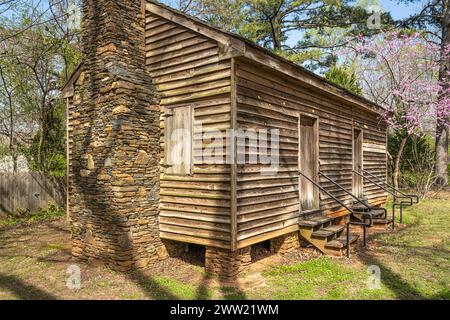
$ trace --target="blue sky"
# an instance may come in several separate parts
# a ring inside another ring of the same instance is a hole
[[[390,12],[393,19],[395,20],[405,18],[411,15],[420,11],[423,5],[428,0],[422,0],[412,4],[399,3],[399,0],[378,0],[382,8],[386,12]],[[287,42],[288,45],[295,45],[301,37],[301,32],[292,31],[289,35]],[[365,0],[369,3],[373,3],[377,1],[376,0]],[[165,0],[169,2],[172,0]]]
[[[384,10],[391,13],[391,14],[394,19],[399,19],[407,17],[414,13],[418,12],[427,0],[421,0],[415,3],[411,4],[399,3],[398,0],[378,0]],[[172,6],[174,5],[179,1],[175,0],[159,0],[162,2]],[[38,1],[41,5],[44,8],[48,6],[48,0],[44,0],[42,1]],[[9,11],[2,14],[5,16],[10,17],[11,12]],[[365,0],[369,2],[376,1],[377,0]]]
[[[408,5],[401,3],[399,4],[397,0],[379,0],[380,3],[385,10],[390,12],[394,19],[398,19],[406,17],[416,12],[418,12],[421,8],[423,3],[428,2],[425,0],[423,0],[417,3]],[[160,0],[160,1],[169,5],[172,5],[176,3],[176,0]]]
[[[391,1],[393,0],[379,0],[382,6],[386,11],[390,11],[394,19],[397,19],[406,17],[420,10],[422,3],[426,3],[426,0],[424,0],[415,4],[409,5],[403,4],[405,3],[398,4],[397,0]],[[178,2],[175,0],[159,0],[162,2],[169,5],[173,5]]]
[[[423,3],[428,2],[425,0],[423,0],[417,3],[407,5],[403,3],[399,4],[397,0],[379,0],[382,6],[385,10],[390,12],[394,19],[398,19],[406,17],[413,13],[418,12],[421,8]],[[178,1],[174,0],[159,0],[162,2],[169,5],[173,5]],[[41,2],[43,7],[48,6],[48,1],[45,0]],[[8,15],[8,11],[6,14]]]
[[[408,5],[404,4],[405,3],[398,4],[398,1],[384,0],[380,0],[381,7],[382,6],[385,10],[386,11],[391,12],[391,14],[394,19],[399,19],[407,17],[414,13],[418,12],[426,1],[424,1]]]
[[[420,11],[424,3],[428,2],[428,0],[422,0],[415,2],[417,3],[409,4],[401,3],[397,0],[378,0],[382,7],[386,12],[390,12],[393,19],[400,19],[405,18],[411,15]],[[288,44],[295,44],[299,39],[300,33],[296,32],[292,32],[289,37]],[[175,5],[177,2],[177,0],[159,0],[162,2],[171,6]],[[368,3],[373,3],[377,0],[362,0]]]

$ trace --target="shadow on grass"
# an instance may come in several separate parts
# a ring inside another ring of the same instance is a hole
[[[425,261],[429,267],[444,273],[448,270],[448,266],[444,261],[450,261],[450,251],[440,246],[414,246],[401,241],[403,235],[407,235],[410,230],[420,226],[420,218],[414,222],[403,226],[399,229],[393,230],[391,229],[375,233],[368,236],[368,240],[375,240],[381,242],[381,247],[376,250],[378,253],[385,254],[390,257],[393,261],[402,259],[406,262],[412,261],[410,257],[420,258],[421,261]],[[450,291],[447,287],[432,295],[427,295],[422,292],[414,285],[414,281],[407,280],[400,274],[395,272],[390,268],[370,251],[364,250],[360,255],[360,259],[366,266],[375,265],[379,267],[381,271],[381,282],[394,293],[397,299],[450,299]],[[397,240],[391,241],[383,237],[395,234]],[[420,266],[409,265],[403,267],[419,268]]]
[[[57,300],[57,297],[52,294],[34,286],[27,283],[13,276],[0,274],[0,289],[4,289],[10,292],[20,299],[27,300]]]
[[[395,272],[385,265],[378,259],[371,255],[366,253],[361,257],[361,261],[368,266],[374,265],[379,267],[381,271],[381,282],[394,293],[397,299],[408,300],[419,300],[428,299],[419,291],[408,282],[402,278],[402,276]]]
[[[69,228],[65,228],[60,226],[53,223],[53,221],[46,221],[45,224],[48,228],[53,229],[53,230],[70,236],[70,230]]]
[[[136,283],[145,293],[148,298],[156,300],[179,300],[180,298],[172,292],[160,284],[152,277],[139,270],[136,270],[131,272],[127,273],[129,279]]]
[[[416,300],[425,299],[450,299],[450,290],[445,288],[433,296],[426,296],[421,292],[409,281],[403,278],[400,274],[395,272],[384,263],[371,252],[365,249],[358,258],[367,266],[374,265],[379,267],[381,271],[381,282],[394,293],[397,299],[412,299]],[[403,251],[402,254],[406,260],[409,256],[419,257],[423,260],[433,264],[433,268],[441,269],[444,273],[447,269],[447,267],[439,262],[448,259],[449,251],[441,248],[431,247],[409,247],[405,245],[386,243],[384,248],[377,252],[385,253],[393,259],[397,258],[393,256],[399,252]],[[376,235],[372,238],[377,238],[381,235]],[[401,259],[398,255],[397,259]],[[404,229],[399,231],[406,231]]]
[[[37,262],[51,263],[56,264],[66,263],[70,262],[71,258],[71,251],[68,249],[61,249],[59,250],[51,253],[45,256],[41,257],[36,257]]]
[[[195,295],[195,300],[206,300],[211,299],[211,294],[208,287],[208,280],[210,279],[210,275],[206,273],[205,273],[201,281],[196,290]]]
[[[194,291],[191,295],[190,287],[188,294],[192,300],[208,300],[213,298],[213,290],[209,283],[216,280],[219,282],[219,286],[218,290],[222,293],[225,300],[243,300],[247,298],[244,292],[240,287],[237,277],[227,278],[220,278],[205,272],[199,282],[195,286]],[[156,279],[156,277],[145,273],[145,270],[137,270],[127,273],[129,279],[138,285],[144,292],[148,298],[158,300],[177,300],[186,299],[183,293],[177,294],[176,290],[171,289],[170,278],[167,286],[161,283],[161,280]],[[177,283],[173,283],[173,285],[177,285]]]
[[[248,298],[246,294],[243,290],[239,288],[226,286],[222,286],[220,289],[223,295],[225,300],[247,300]]]

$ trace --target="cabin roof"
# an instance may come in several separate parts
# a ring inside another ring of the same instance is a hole
[[[233,56],[246,58],[264,66],[278,71],[303,82],[307,86],[321,90],[338,98],[342,99],[351,104],[371,112],[382,113],[383,108],[375,103],[336,84],[312,72],[307,69],[284,58],[267,49],[262,47],[243,37],[234,33],[220,29],[195,17],[186,14],[180,11],[153,0],[146,0],[145,9],[155,14],[172,21],[203,35],[211,38],[217,41],[226,47]],[[78,77],[81,71],[82,61],[64,85],[62,89],[63,97],[70,96],[71,87]]]

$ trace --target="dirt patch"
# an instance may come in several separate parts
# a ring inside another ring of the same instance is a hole
[[[287,265],[304,262],[314,259],[315,259],[323,255],[320,251],[315,248],[311,246],[307,247],[301,248],[297,250],[287,253],[282,256],[282,264]]]
[[[203,286],[204,274],[202,267],[202,253],[192,254],[192,252],[183,254],[180,258],[169,258],[154,264],[149,270],[127,273],[118,273],[101,266],[88,265],[81,261],[73,259],[71,255],[70,230],[69,224],[63,219],[56,220],[9,228],[0,232],[0,299],[141,299],[199,298],[206,297],[206,294],[196,293],[197,287]],[[81,290],[69,290],[66,285],[68,276],[67,271],[71,265],[77,265],[81,271]],[[171,289],[180,287],[184,284],[188,284],[179,292],[173,293]]]
[[[266,279],[261,275],[264,270],[280,264],[291,264],[316,258],[321,254],[313,248],[303,248],[284,255],[271,255],[267,245],[255,246],[252,254],[255,261],[248,272],[238,278],[225,280],[213,277],[204,271],[204,250],[202,246],[189,245],[184,253],[179,257],[170,257],[154,264],[146,270],[124,273],[115,272],[103,266],[88,265],[81,261],[73,259],[71,255],[70,227],[64,218],[30,225],[23,225],[3,231],[0,235],[0,298],[9,299],[13,298],[28,299],[168,299],[186,298],[191,299],[222,298],[242,299],[246,298],[244,291],[266,286]],[[75,264],[81,268],[82,286],[80,290],[68,290],[66,286],[68,267]]]
[[[432,199],[423,201],[415,208],[407,209],[408,226],[399,228],[397,223],[395,231],[368,229],[368,248],[361,248],[361,240],[349,259],[342,257],[324,260],[321,253],[313,247],[302,248],[283,255],[271,255],[267,246],[256,246],[252,253],[255,260],[247,273],[237,279],[225,280],[213,277],[204,271],[204,249],[200,246],[188,246],[188,251],[177,258],[172,257],[154,264],[147,270],[120,274],[105,267],[89,265],[71,258],[70,226],[64,219],[19,226],[0,231],[0,299],[199,299],[296,298],[332,298],[347,297],[367,299],[398,298],[448,297],[448,221],[449,205],[445,201]],[[383,271],[383,288],[377,292],[367,291],[352,278],[347,280],[349,272],[360,277],[365,282],[367,265],[379,265]],[[73,290],[67,288],[68,269],[73,264],[81,269],[81,289]],[[301,275],[298,281],[292,279],[290,272],[298,273],[301,268]],[[325,277],[326,287],[331,287],[332,291],[325,291],[320,277]],[[361,236],[362,228],[354,227],[351,231]],[[281,270],[273,274],[267,271],[277,270],[281,266]],[[328,268],[334,268],[331,274]],[[346,281],[353,281],[350,286]]]

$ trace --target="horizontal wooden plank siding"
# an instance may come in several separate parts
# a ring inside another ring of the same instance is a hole
[[[164,164],[164,107],[185,106],[193,107],[194,118],[193,145],[193,169],[191,175],[173,175],[165,174],[165,169],[161,165],[160,222],[160,234],[162,238],[226,248],[230,248],[231,239],[230,166],[223,161],[218,163],[204,163],[202,155],[206,147],[213,150],[212,154],[225,161],[228,142],[226,131],[231,127],[231,59],[221,59],[219,46],[216,41],[184,27],[162,17],[147,11],[146,20],[146,67],[153,79],[161,99],[161,164]],[[211,140],[204,135],[213,130],[217,131]],[[214,148],[215,143],[220,146],[219,135],[223,140],[223,147]]]
[[[375,114],[361,112],[339,100],[303,86],[301,82],[275,71],[253,63],[246,59],[239,59],[236,66],[237,74],[237,127],[242,130],[253,129],[278,129],[280,139],[279,147],[280,155],[279,171],[273,175],[262,175],[260,169],[268,165],[254,164],[239,164],[237,170],[237,236],[238,248],[296,230],[300,211],[299,203],[298,156],[298,119],[301,114],[319,118],[319,148],[320,170],[334,179],[348,190],[352,190],[352,175],[353,157],[352,148],[354,122],[364,130],[364,167],[381,176],[386,174],[386,154],[381,152],[385,142],[385,128],[380,125]],[[344,209],[325,194],[320,193],[320,203],[328,214],[340,214]],[[320,184],[341,200],[351,204],[351,197],[321,177]],[[371,199],[382,200],[383,194],[368,184],[363,187]],[[247,145],[246,149],[240,151],[248,158],[259,151]]]
[[[375,176],[385,182],[387,178],[387,152],[386,137],[385,133],[374,130],[372,126],[365,125],[363,132],[363,169]],[[366,179],[364,183],[364,193],[369,199],[372,204],[385,204],[387,197],[387,193],[375,184]],[[370,177],[371,180],[376,181],[376,179]]]

